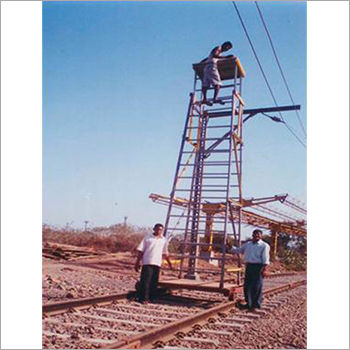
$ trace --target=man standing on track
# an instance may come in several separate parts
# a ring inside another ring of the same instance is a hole
[[[153,229],[153,234],[147,235],[141,242],[137,248],[138,254],[134,269],[138,272],[140,268],[140,263],[142,259],[142,268],[140,281],[138,295],[139,302],[143,303],[147,303],[155,298],[155,294],[157,287],[162,260],[163,256],[165,258],[171,270],[172,266],[168,255],[167,242],[166,238],[163,235],[164,225],[157,223]]]
[[[234,248],[229,245],[229,252],[232,253],[244,254],[245,261],[246,265],[244,287],[245,304],[240,303],[238,306],[242,308],[253,310],[261,307],[262,301],[263,279],[266,275],[266,270],[269,263],[269,258],[270,246],[262,240],[262,231],[258,229],[253,231],[252,240],[244,244],[239,248]]]
[[[236,58],[232,55],[225,56],[221,56],[221,53],[230,50],[233,46],[231,42],[227,41],[220,46],[215,47],[211,52],[209,56],[201,61],[201,63],[205,63],[203,74],[202,87],[203,99],[203,103],[210,106],[213,104],[207,100],[207,91],[210,86],[214,86],[214,93],[213,102],[216,103],[224,104],[223,100],[218,99],[218,96],[221,85],[221,80],[217,64],[218,64],[218,60],[229,58]]]

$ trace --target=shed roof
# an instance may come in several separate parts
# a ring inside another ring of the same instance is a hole
[[[234,79],[235,71],[235,67],[237,67],[237,78],[244,78],[245,76],[245,72],[238,58],[234,58],[236,59],[229,59],[219,60],[218,63],[218,68],[221,79],[221,80],[225,80]],[[193,63],[193,68],[197,74],[202,80],[203,77],[203,71],[205,64],[206,63],[195,63],[194,65]]]

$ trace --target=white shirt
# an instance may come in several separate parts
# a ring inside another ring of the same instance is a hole
[[[241,246],[240,248],[231,248],[231,253],[244,253],[244,258],[246,263],[251,263],[270,264],[269,259],[270,245],[265,242],[261,240],[257,241],[259,242],[253,243],[253,241],[249,241]]]
[[[151,234],[147,236],[146,235],[137,248],[137,250],[143,252],[142,261],[143,265],[155,265],[160,267],[162,263],[162,254],[168,254],[168,243],[166,238],[162,236],[158,237]]]

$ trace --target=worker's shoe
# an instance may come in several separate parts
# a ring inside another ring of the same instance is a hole
[[[213,104],[213,103],[205,99],[205,100],[202,101],[202,103],[208,105],[208,106],[212,106]]]
[[[248,309],[248,304],[244,304],[240,301],[238,301],[236,305],[238,308],[243,310],[244,309]]]
[[[217,103],[218,103],[222,105],[226,104],[225,103],[224,101],[220,99],[217,99],[212,102]]]

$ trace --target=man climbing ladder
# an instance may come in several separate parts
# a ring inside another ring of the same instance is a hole
[[[231,55],[225,56],[221,56],[221,53],[229,50],[234,47],[231,42],[227,41],[220,46],[215,47],[211,52],[209,56],[200,62],[205,64],[203,72],[202,87],[203,99],[203,103],[210,106],[213,104],[207,100],[207,91],[210,86],[214,86],[214,92],[213,103],[217,103],[224,104],[222,100],[218,99],[218,96],[221,85],[221,80],[218,68],[218,60],[229,58],[233,59],[235,56]]]

